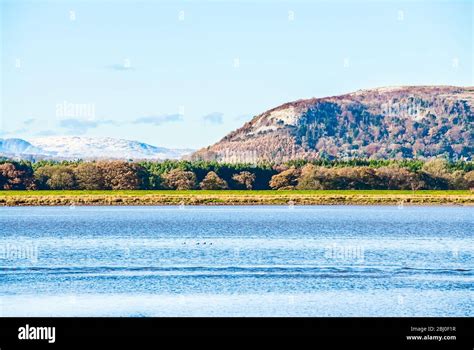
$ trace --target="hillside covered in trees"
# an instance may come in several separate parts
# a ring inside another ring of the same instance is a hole
[[[194,153],[191,159],[200,160],[215,160],[223,162],[251,162],[266,161],[278,163],[298,159],[312,160],[317,159],[351,159],[356,158],[379,159],[427,159],[440,156],[452,160],[471,160],[473,152],[474,116],[474,87],[426,86],[415,86],[362,90],[345,95],[303,100],[287,103],[257,116],[240,128],[232,132],[217,143]]]
[[[17,162],[6,160],[0,161],[0,190],[157,190],[164,189],[187,190],[195,189],[210,190],[224,190],[228,189],[251,190],[279,189],[284,190],[300,189],[304,190],[375,189],[429,190],[462,189],[474,189],[474,163],[463,161],[452,162],[442,159],[434,159],[429,161],[411,160],[394,161],[382,160],[361,160],[341,161],[319,160],[308,162],[303,160],[293,161],[278,165],[264,164],[257,165],[245,164],[226,164],[213,161],[205,162],[175,161],[151,162],[101,161],[96,162],[44,161],[33,163],[25,161]]]

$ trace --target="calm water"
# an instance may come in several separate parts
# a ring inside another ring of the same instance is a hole
[[[225,206],[221,207],[50,207],[0,208],[0,316],[474,316],[474,207],[382,207],[340,206],[270,207]]]

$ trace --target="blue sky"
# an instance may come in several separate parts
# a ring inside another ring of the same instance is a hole
[[[198,148],[214,143],[255,115],[283,103],[297,99],[341,94],[363,88],[396,85],[427,85],[436,84],[473,86],[473,1],[467,1],[127,1],[41,1],[1,0],[1,100],[0,137],[19,137],[27,139],[49,135],[106,136],[136,140],[167,147]]]

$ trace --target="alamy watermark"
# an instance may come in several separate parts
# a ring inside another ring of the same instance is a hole
[[[423,109],[421,102],[413,101],[406,103],[401,103],[393,101],[387,101],[389,102],[381,104],[382,114],[386,116],[390,116],[394,117],[402,114],[413,115],[418,115]]]
[[[254,150],[249,150],[238,152],[232,150],[226,149],[217,154],[216,159],[217,160],[232,163],[246,163],[257,164],[261,159],[261,158],[258,152]]]
[[[91,120],[95,118],[95,104],[87,103],[72,103],[67,101],[63,101],[63,102],[56,104],[56,118],[78,118],[86,120]]]
[[[28,260],[33,263],[36,263],[38,260],[38,247],[36,244],[28,243],[0,243],[0,260]]]
[[[326,247],[324,256],[326,259],[337,260],[345,260],[350,261],[363,262],[365,258],[365,252],[363,247],[359,245],[341,245],[335,243]]]

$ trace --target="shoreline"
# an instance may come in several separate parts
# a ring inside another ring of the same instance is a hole
[[[0,206],[111,206],[190,205],[207,205],[211,206],[222,205],[355,205],[443,205],[474,206],[474,193],[467,191],[419,191],[411,193],[407,191],[372,191],[342,191],[221,191],[211,191],[207,192],[197,191],[181,191],[174,193],[170,191],[146,191],[142,193],[135,191],[104,191],[97,193],[89,193],[66,191],[61,195],[57,190],[50,193],[26,191],[21,192],[17,191],[0,193]]]

